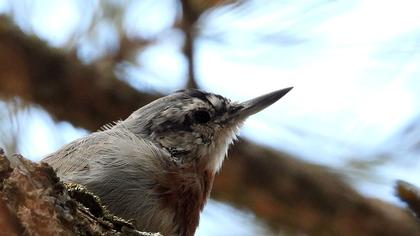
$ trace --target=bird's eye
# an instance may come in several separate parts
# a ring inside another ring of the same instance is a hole
[[[198,110],[193,113],[193,118],[197,123],[202,124],[207,123],[211,118],[209,112],[204,110]]]

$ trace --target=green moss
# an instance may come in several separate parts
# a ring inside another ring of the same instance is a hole
[[[102,202],[100,198],[96,195],[88,190],[85,186],[79,184],[73,183],[66,183],[65,185],[70,196],[78,202],[82,204],[91,214],[98,218],[101,218],[108,222],[112,223],[115,227],[112,227],[120,230],[124,227],[135,229],[134,225],[129,221],[126,220],[111,213]]]

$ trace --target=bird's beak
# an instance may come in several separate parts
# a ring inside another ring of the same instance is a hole
[[[262,110],[271,105],[277,101],[291,90],[294,87],[290,87],[272,92],[258,97],[238,104],[237,110],[232,114],[235,118],[233,119],[238,120],[243,120],[252,115]]]

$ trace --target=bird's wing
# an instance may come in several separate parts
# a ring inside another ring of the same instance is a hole
[[[106,141],[108,135],[107,135],[102,132],[93,133],[86,137],[78,139],[66,145],[59,150],[49,155],[42,160],[42,162],[46,162],[52,166],[60,176],[64,176],[74,172],[77,172],[82,170],[89,169],[89,158],[95,158],[96,153],[95,149],[99,148],[104,141]]]
[[[115,127],[111,129],[93,133],[86,137],[74,141],[56,152],[51,154],[42,160],[52,166],[60,177],[67,179],[71,179],[73,175],[80,175],[81,172],[93,174],[99,168],[117,166],[121,163],[127,164],[130,163],[133,168],[136,164],[144,166],[135,169],[137,170],[145,168],[151,170],[152,166],[147,166],[158,161],[165,161],[161,158],[168,160],[169,153],[157,147],[149,141],[138,137],[128,130],[122,127]],[[145,161],[145,159],[153,161]]]

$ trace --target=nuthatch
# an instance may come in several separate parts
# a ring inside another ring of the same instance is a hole
[[[160,232],[164,235],[194,235],[199,222],[199,216],[211,191],[214,177],[221,166],[229,146],[235,138],[239,128],[246,118],[264,109],[278,100],[293,88],[290,87],[267,94],[242,103],[233,102],[219,95],[191,89],[179,91],[154,101],[132,113],[128,118],[104,129],[72,142],[43,160],[52,166],[64,182],[79,183],[100,197],[105,206],[113,213],[125,219],[134,219],[136,227],[140,230],[155,232]]]

